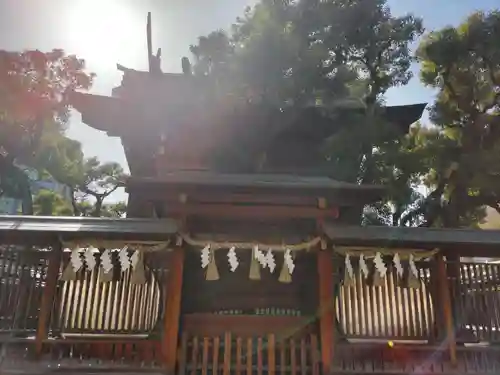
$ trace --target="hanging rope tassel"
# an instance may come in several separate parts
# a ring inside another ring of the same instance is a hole
[[[380,252],[377,252],[377,253],[374,259],[374,266],[372,282],[372,286],[378,287],[382,287],[386,285],[386,280],[387,268]]]
[[[212,281],[219,280],[219,275],[214,255],[214,251],[212,249],[210,256],[210,261],[207,267],[206,273],[205,277],[207,281]]]
[[[113,269],[112,269],[107,272],[101,267],[100,269],[99,267],[99,274],[98,278],[99,282],[104,283],[110,282],[113,281],[113,276],[114,274]]]
[[[65,281],[73,281],[77,279],[77,275],[72,266],[71,262],[68,262],[68,264],[61,275],[60,280]]]
[[[111,253],[108,248],[101,254],[100,258],[99,277],[98,276],[99,282],[104,283],[113,281],[113,274],[114,276],[113,268],[114,270],[113,263]]]
[[[344,286],[349,287],[354,286],[355,282],[354,276],[354,272],[350,259],[350,255],[347,253],[345,257],[345,271],[343,283]]]
[[[397,280],[397,286],[405,287],[403,280],[404,273],[404,269],[399,255],[398,253],[395,253],[393,257],[393,261],[394,269],[396,270]]]
[[[381,287],[385,286],[385,279],[375,267],[372,269],[372,273],[371,286],[376,287]]]
[[[279,278],[279,281],[283,283],[288,283],[292,282],[292,274],[295,267],[291,251],[287,249],[284,254],[282,267]]]
[[[70,259],[67,266],[61,276],[61,280],[66,281],[72,281],[77,279],[77,273],[83,268],[84,264],[79,251],[76,246],[71,252]]]
[[[419,272],[415,264],[414,255],[410,254],[408,269],[407,281],[406,283],[408,288],[412,288],[417,289],[421,287],[421,282],[419,278]]]
[[[288,267],[284,261],[281,270],[279,277],[279,282],[284,283],[291,283],[292,281],[292,277]]]
[[[249,279],[252,280],[261,280],[260,266],[258,261],[257,258],[257,251],[258,251],[257,247],[253,247],[252,250],[251,265],[250,263]]]
[[[144,262],[144,253],[141,251],[137,251],[133,254],[137,256],[137,260],[136,261],[134,260],[132,265],[131,284],[146,284],[146,280]]]

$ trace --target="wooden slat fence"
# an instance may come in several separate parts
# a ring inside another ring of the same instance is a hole
[[[318,344],[318,337],[315,333],[299,338],[286,338],[278,339],[279,335],[271,334],[263,336],[245,337],[234,335],[230,332],[226,332],[219,336],[210,337],[194,335],[184,332],[181,339],[178,374],[182,375],[186,374],[195,375],[199,374],[250,375],[257,374],[261,375],[266,374],[320,375],[320,354]]]
[[[43,287],[45,283],[48,260],[50,249],[39,249],[28,247],[24,247],[4,245],[0,247],[0,333],[6,334],[7,333],[17,335],[29,335],[35,333],[38,322],[38,315]]]
[[[298,375],[320,375],[320,361],[319,338],[315,324],[311,324],[311,320],[306,317],[250,316],[228,316],[208,314],[186,314],[182,320],[182,332],[179,346],[178,365],[178,375],[212,374],[265,375],[283,374]]]
[[[364,343],[351,344],[345,343],[336,346],[334,374],[346,374],[355,375],[368,374],[376,375],[385,374],[400,375],[409,374],[432,375],[496,375],[500,373],[500,352],[498,347],[471,346],[467,347],[461,346],[457,347],[457,362],[454,366],[450,361],[446,345],[417,345],[413,344],[397,345],[391,348],[386,344]]]
[[[429,262],[419,262],[417,266],[421,282],[420,288],[413,289],[405,286],[398,276],[394,267],[389,265],[386,277],[382,286],[371,286],[370,278],[366,279],[356,268],[354,284],[349,286],[338,283],[338,296],[336,302],[336,311],[340,332],[345,338],[372,339],[427,340],[432,336],[434,328],[434,308],[429,285],[430,281]],[[372,262],[367,261],[369,268],[373,268]],[[344,271],[339,269],[339,273]]]
[[[448,270],[449,280],[452,287],[452,293],[454,304],[454,308],[455,324],[459,333],[457,338],[461,341],[468,342],[486,341],[493,343],[500,342],[500,264],[476,263],[466,263],[448,262],[447,266]]]
[[[65,282],[59,280],[57,295],[52,316],[52,331],[67,334],[119,334],[146,335],[158,329],[158,322],[163,312],[165,279],[168,271],[165,266],[167,253],[158,254],[148,253],[145,257],[146,274],[147,284],[135,284],[131,282],[132,271],[128,270],[122,273],[119,269],[115,270],[113,281],[103,283],[98,280],[100,260],[99,253],[95,255],[97,263],[96,269],[92,272],[82,271],[78,273],[78,280]],[[114,264],[118,265],[117,252],[112,252]],[[69,260],[65,258],[62,270]]]

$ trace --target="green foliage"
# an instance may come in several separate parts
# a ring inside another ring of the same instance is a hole
[[[73,210],[71,204],[65,200],[65,199],[55,192],[47,190],[40,190],[33,200],[34,212],[35,215],[48,216],[72,216]]]
[[[81,216],[122,216],[126,210],[125,203],[121,202],[108,205],[104,204],[105,199],[120,187],[124,176],[123,168],[117,163],[102,163],[96,158],[85,159],[79,142],[60,135],[57,140],[40,152],[34,160],[35,167],[57,181],[70,187],[73,193],[72,210],[72,215]]]
[[[0,144],[7,153],[15,158],[30,159],[32,155],[43,148],[42,139],[48,142],[64,128],[69,118],[69,104],[67,100],[67,93],[76,89],[90,89],[94,75],[85,73],[85,62],[73,55],[67,55],[61,50],[55,50],[46,53],[35,51],[14,52],[0,51]]]
[[[349,139],[347,143],[341,131],[330,143],[336,146],[349,144],[348,156],[339,155],[340,147],[326,147],[325,157],[336,165],[340,157],[345,160],[344,170],[354,171],[350,179],[358,178],[361,160],[379,140],[372,139],[377,136],[382,142],[396,135],[380,128],[387,125],[374,120],[376,101],[392,86],[406,84],[411,76],[410,66],[413,60],[408,46],[422,33],[421,20],[412,16],[393,17],[385,1],[346,1],[338,0],[320,1],[303,0],[299,1],[261,1],[252,8],[248,8],[243,16],[233,26],[230,33],[216,31],[205,37],[200,37],[197,45],[190,47],[196,59],[194,67],[195,73],[213,78],[224,94],[229,92],[253,101],[262,101],[285,109],[290,108],[298,111],[307,106],[319,106],[328,110],[321,114],[332,121],[337,121],[338,110],[353,106],[367,110],[364,115],[341,119],[354,124],[345,133]]]
[[[331,136],[314,152],[323,173],[337,179],[364,184],[384,184],[390,188],[385,200],[364,208],[363,223],[369,225],[475,227],[484,220],[486,205],[500,213],[500,42],[500,11],[475,12],[457,27],[449,27],[428,33],[421,42],[416,54],[421,64],[420,78],[424,84],[436,90],[437,98],[430,111],[431,127],[415,124],[406,135],[385,119],[383,111],[384,95],[391,87],[407,84],[412,75],[410,68],[415,59],[409,48],[423,32],[422,20],[411,15],[393,16],[385,0],[261,0],[253,7],[249,7],[228,32],[219,30],[202,37],[190,49],[194,57],[193,73],[210,85],[205,104],[210,109],[232,108],[244,103],[247,110],[259,113],[250,122],[269,118],[270,135],[275,122],[293,123],[306,109],[314,114],[310,127],[319,122],[334,129]],[[83,72],[83,61],[57,50],[46,54],[35,51],[20,53],[0,52],[0,154],[0,189],[28,199],[29,186],[14,165],[14,159],[33,164],[40,170],[72,188],[75,197],[70,207],[54,193],[42,192],[35,197],[34,213],[57,215],[72,210],[74,215],[121,217],[125,211],[125,203],[106,204],[105,200],[123,184],[124,172],[117,163],[100,163],[96,158],[84,159],[80,144],[64,137],[63,132],[68,117],[67,90],[88,89],[94,77]],[[220,150],[223,159],[232,159],[236,168],[259,161],[248,161],[249,151],[238,143],[230,156],[230,150]]]
[[[10,52],[1,50],[0,55],[0,155],[0,188],[6,194],[13,196],[23,195],[23,214],[33,214],[29,182],[18,168],[14,162],[29,165],[33,164],[40,153],[46,153],[46,148],[53,148],[59,141],[69,117],[69,104],[67,100],[67,92],[77,89],[90,89],[94,75],[84,72],[84,61],[73,55],[66,55],[61,49],[45,53],[38,51]]]
[[[102,208],[101,215],[101,216],[106,217],[124,217],[126,213],[127,207],[126,203],[124,202],[119,202],[115,203],[109,204],[104,204]]]
[[[263,102],[282,109],[285,114],[297,115],[306,107],[317,107],[315,121],[325,121],[338,130],[321,147],[323,171],[336,179],[361,183],[392,183],[405,191],[397,193],[406,199],[417,199],[414,190],[415,180],[409,180],[410,172],[401,173],[396,164],[403,161],[397,156],[403,147],[402,134],[384,120],[380,104],[386,91],[391,87],[406,84],[411,77],[410,66],[414,60],[409,47],[423,31],[422,21],[411,15],[396,17],[392,15],[386,1],[338,0],[317,1],[311,0],[285,1],[262,0],[252,8],[248,8],[228,33],[217,31],[199,39],[198,44],[190,47],[195,57],[194,73],[215,80],[220,95],[229,92],[250,101]],[[387,213],[389,209],[386,203],[381,209]],[[354,107],[360,112],[348,111]],[[396,192],[390,199],[396,199]]]
[[[459,27],[449,27],[429,33],[421,44],[417,53],[422,62],[421,78],[423,83],[438,90],[437,99],[431,111],[431,119],[448,141],[436,153],[435,158],[439,163],[430,175],[428,181],[434,188],[433,195],[441,200],[440,204],[428,218],[428,226],[438,222],[446,226],[460,226],[485,216],[483,206],[489,206],[496,210],[500,210],[500,182],[498,178],[500,157],[500,44],[500,11],[493,11],[488,13],[478,12],[471,15]]]
[[[97,158],[93,157],[85,160],[83,164],[83,173],[80,175],[74,188],[78,197],[76,198],[80,203],[89,199],[93,203],[92,207],[89,211],[87,206],[79,206],[79,214],[86,216],[120,216],[123,212],[123,202],[116,205],[104,205],[104,200],[108,197],[120,187],[123,186],[123,182],[125,175],[122,167],[117,163],[112,162],[101,164]]]
[[[217,31],[199,39],[199,44],[190,47],[195,57],[195,74],[206,76],[214,81],[219,94],[231,93],[250,101],[260,101],[298,113],[306,106],[321,107],[320,115],[338,128],[322,147],[327,174],[338,179],[360,183],[382,183],[389,186],[390,192],[385,201],[367,208],[364,217],[366,223],[389,225],[423,225],[474,226],[483,219],[485,204],[500,211],[498,171],[499,158],[500,43],[500,12],[474,13],[458,28],[451,27],[429,33],[420,44],[417,55],[422,65],[421,78],[423,83],[439,91],[436,102],[431,109],[431,119],[436,125],[426,129],[418,124],[405,136],[383,119],[381,106],[385,92],[392,87],[407,84],[411,76],[410,66],[415,60],[410,51],[410,46],[423,32],[422,20],[410,15],[393,17],[385,0],[331,0],[321,1],[309,0],[283,1],[261,0],[252,8],[248,8],[228,33]],[[345,109],[354,107],[362,110],[357,113]]]
[[[321,1],[301,0],[297,1],[261,1],[252,8],[247,8],[243,16],[236,21],[229,34],[220,30],[199,38],[198,44],[190,47],[196,59],[194,73],[212,76],[228,85],[239,93],[252,97],[258,97],[276,104],[307,104],[320,102],[326,105],[350,95],[354,88],[374,100],[392,86],[407,83],[411,75],[410,66],[413,60],[408,46],[423,32],[421,20],[410,15],[399,17],[392,16],[385,1],[335,0]],[[360,89],[359,82],[364,82],[364,88]]]

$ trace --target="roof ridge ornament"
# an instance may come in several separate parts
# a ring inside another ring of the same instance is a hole
[[[148,12],[147,17],[147,25],[146,29],[147,36],[147,40],[148,60],[149,72],[153,74],[162,74],[161,65],[161,48],[158,48],[156,55],[153,55],[152,50],[152,29],[151,12]]]

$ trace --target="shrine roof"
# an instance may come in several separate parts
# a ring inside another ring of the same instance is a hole
[[[73,105],[82,115],[82,122],[96,129],[107,132],[111,136],[120,136],[124,134],[126,124],[144,124],[144,119],[146,115],[146,109],[142,108],[133,101],[129,99],[76,92],[71,95],[71,101]],[[383,115],[388,121],[397,125],[405,133],[410,125],[420,119],[427,103],[383,107]],[[332,134],[337,129],[330,122],[317,122],[314,127],[309,126],[311,121],[293,122],[280,126],[284,135],[289,132],[300,133],[314,133],[314,138],[324,139]],[[149,103],[147,118],[153,118],[156,114],[155,124],[161,119],[171,118],[165,112],[170,110],[164,106],[157,108]],[[169,105],[171,111],[180,111],[179,105]],[[361,112],[363,109],[344,109],[343,112]],[[316,106],[305,107],[303,111],[316,111]],[[139,127],[134,130],[144,132],[144,127]],[[132,119],[135,115],[136,119]]]
[[[57,240],[59,236],[63,236],[65,240],[93,237],[111,240],[167,240],[168,236],[176,233],[178,229],[176,222],[171,219],[149,219],[127,218],[102,218],[80,217],[59,217],[0,215],[0,240],[4,243],[34,242],[41,241],[53,242]]]
[[[72,105],[82,114],[82,122],[90,126],[95,129],[107,132],[111,136],[119,136],[120,132],[119,129],[114,129],[113,123],[124,123],[127,118],[127,103],[122,99],[102,95],[88,94],[76,92],[71,94]],[[113,134],[115,130],[117,134]]]
[[[219,173],[204,171],[174,171],[164,174],[160,177],[129,177],[126,184],[127,190],[146,194],[151,189],[163,189],[167,187],[197,187],[216,190],[235,190],[246,188],[263,191],[272,191],[282,194],[284,189],[289,193],[296,193],[300,195],[314,195],[322,197],[336,196],[340,193],[360,193],[360,202],[376,201],[382,198],[386,192],[386,187],[378,185],[362,185],[335,180],[328,177],[320,177],[278,174],[237,174]]]
[[[373,246],[387,248],[431,249],[439,248],[452,255],[454,250],[460,250],[460,256],[484,256],[499,257],[500,230],[493,230],[445,228],[410,227],[364,226],[344,226],[334,222],[325,222],[322,227],[324,232],[336,246],[369,247]]]
[[[384,186],[374,185],[361,185],[332,179],[328,177],[305,176],[282,174],[248,174],[226,173],[218,173],[206,171],[173,171],[164,174],[160,177],[130,177],[128,180],[128,185],[134,185],[138,183],[145,184],[194,184],[206,186],[211,186],[228,185],[238,187],[244,187],[248,186],[259,187],[298,189],[313,187],[323,189],[349,189],[370,190],[374,189],[379,190],[385,190]]]

